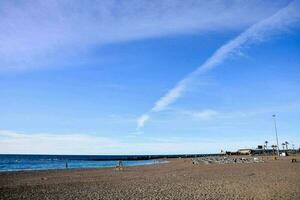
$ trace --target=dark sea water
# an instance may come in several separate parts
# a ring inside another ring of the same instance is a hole
[[[66,169],[66,162],[69,168],[94,168],[113,167],[117,165],[117,159],[125,159],[133,156],[92,156],[86,155],[82,156],[66,155],[0,155],[0,171],[12,171],[35,170],[60,169]],[[126,160],[122,161],[124,166],[129,166],[142,165],[153,164],[159,162],[156,160]]]

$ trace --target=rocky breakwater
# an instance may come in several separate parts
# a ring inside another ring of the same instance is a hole
[[[198,157],[196,158],[192,158],[192,162],[194,165],[207,164],[205,165],[212,164],[228,164],[245,163],[258,163],[265,162],[261,159],[263,158],[255,157]]]

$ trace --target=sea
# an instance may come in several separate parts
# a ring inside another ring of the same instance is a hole
[[[125,166],[129,166],[146,165],[162,162],[157,160],[134,160],[135,156],[120,156],[116,155],[110,156],[104,155],[106,156],[84,155],[18,155],[14,154],[14,155],[9,154],[9,155],[0,154],[0,172],[15,171],[40,170],[58,169],[73,168],[98,168],[113,167],[117,165],[119,159],[123,159],[122,163],[124,167]]]

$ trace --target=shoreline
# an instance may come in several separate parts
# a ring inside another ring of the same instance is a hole
[[[42,172],[46,172],[53,173],[51,172],[69,171],[81,171],[95,170],[108,169],[115,170],[116,168],[116,166],[105,166],[103,167],[90,167],[74,168],[70,168],[52,169],[41,169],[35,170],[35,169],[12,171],[0,171],[0,176],[4,174],[8,174],[29,173]],[[153,163],[149,163],[137,165],[134,165],[124,166],[125,170],[126,169],[133,167],[139,167],[162,164],[166,164],[170,161],[163,161],[161,162]]]
[[[108,168],[115,169],[117,165],[113,166],[109,166],[89,167],[77,167],[59,168],[54,168],[46,169],[48,168],[42,169],[28,169],[16,170],[12,170],[0,171],[0,175],[4,173],[15,173],[32,172],[49,171],[53,171],[70,170],[81,170],[97,169]],[[125,168],[137,166],[151,165],[162,164],[169,162],[163,159],[153,159],[151,163],[139,163],[127,165],[124,165]],[[148,160],[134,160],[137,161],[150,161]],[[116,161],[116,164],[118,160],[110,160],[112,161]],[[106,162],[104,161],[98,161],[101,162]],[[130,159],[129,161],[131,161]]]

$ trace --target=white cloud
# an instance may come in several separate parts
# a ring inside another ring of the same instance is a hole
[[[0,153],[15,153],[32,154],[49,154],[47,153],[56,154],[105,154],[116,153],[114,149],[122,148],[122,145],[117,141],[109,138],[89,135],[75,134],[26,134],[0,130]]]
[[[137,119],[137,125],[138,123],[137,129],[138,129],[144,126],[144,125],[149,119],[150,118],[148,114],[145,114],[141,116]]]
[[[71,134],[30,134],[18,133],[11,131],[0,130],[0,153],[29,154],[96,154],[100,155],[107,154],[151,154],[193,152],[199,152],[198,144],[193,141],[174,140],[173,138],[161,140],[148,138],[148,141],[138,142],[128,142],[118,139],[114,139],[105,137],[101,137],[93,135]],[[204,147],[210,146],[206,144],[204,145],[202,150],[208,151]]]
[[[83,55],[95,47],[106,44],[175,34],[239,29],[250,25],[272,14],[284,4],[283,2],[251,1],[205,1],[189,0],[185,1],[173,0],[142,1],[138,0],[126,1],[92,1],[46,0],[10,1],[0,1],[0,70],[11,69],[26,69],[34,67],[42,67],[56,65],[60,66],[82,62],[82,56],[78,60],[76,55]]]
[[[181,80],[175,87],[171,89],[157,101],[151,111],[157,112],[165,109],[169,105],[178,99],[193,80],[200,75],[214,68],[221,63],[227,58],[235,54],[240,54],[241,49],[247,45],[256,42],[262,41],[266,36],[271,35],[286,28],[293,23],[298,21],[300,17],[300,1],[293,1],[287,6],[283,8],[273,15],[253,25],[249,28],[244,31],[238,36],[222,46],[216,50],[214,54],[210,57],[201,65],[194,71]]]
[[[201,120],[210,120],[218,116],[220,114],[216,111],[212,110],[204,110],[199,112],[195,112],[194,111],[193,116]]]
[[[264,116],[268,115],[270,118],[273,114],[277,114],[279,116],[282,114],[297,112],[298,112],[300,108],[300,104],[297,102],[291,102],[281,105],[258,108],[260,107],[257,107],[245,110],[231,111],[217,110],[207,109],[200,111],[192,110],[170,109],[170,111],[173,111],[174,115],[183,115],[186,117],[192,117],[201,120],[205,121],[219,119],[225,120],[232,119],[237,119],[253,117]]]
[[[32,134],[18,133],[11,131],[0,130],[0,154],[55,154],[86,155],[109,155],[152,154],[174,154],[197,153],[211,153],[218,152],[222,149],[233,150],[249,145],[255,146],[259,140],[255,141],[244,140],[239,142],[231,140],[226,141],[222,140],[210,140],[202,138],[188,138],[184,137],[170,138],[143,138],[143,141],[139,142],[135,141],[128,141],[104,137],[100,137],[95,135],[69,134]]]
[[[177,86],[172,89],[164,96],[156,102],[154,108],[153,106],[152,111],[156,112],[164,110],[165,108],[181,95],[181,94],[185,88],[185,84],[181,83],[180,82]]]

